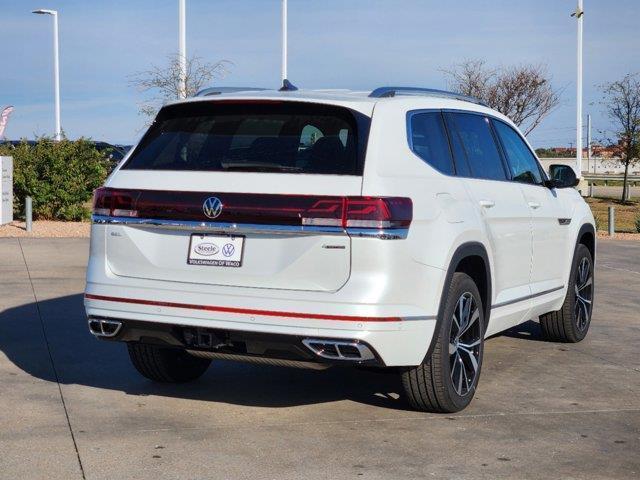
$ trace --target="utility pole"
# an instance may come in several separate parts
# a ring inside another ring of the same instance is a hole
[[[288,54],[287,50],[288,46],[287,29],[288,28],[287,23],[288,12],[287,11],[287,0],[282,0],[282,67],[281,78],[283,85],[288,76],[287,68]]]
[[[179,0],[179,31],[178,35],[179,53],[180,79],[180,94],[181,98],[186,98],[187,94],[186,76],[187,74],[186,33],[186,0]]]
[[[583,62],[583,19],[584,15],[583,4],[583,0],[578,0],[577,9],[572,15],[578,20],[577,31],[577,84],[576,101],[577,105],[576,112],[576,127],[577,131],[576,144],[576,174],[580,179],[582,170],[582,100],[583,94],[582,90]]]

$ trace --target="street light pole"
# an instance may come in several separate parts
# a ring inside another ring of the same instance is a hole
[[[577,8],[572,16],[575,16],[578,22],[577,31],[577,96],[576,100],[577,104],[576,115],[577,126],[576,151],[576,171],[578,178],[581,178],[582,166],[582,100],[583,94],[582,90],[583,64],[583,18],[584,14],[583,5],[583,0],[578,0]]]
[[[180,94],[181,98],[186,98],[187,94],[186,76],[187,74],[186,33],[186,0],[179,0],[179,32],[178,36],[179,50],[180,83]]]
[[[60,89],[59,66],[59,45],[58,22],[58,14],[57,10],[39,9],[32,12],[32,13],[37,14],[51,15],[53,18],[53,31],[54,77],[54,97],[55,125],[54,138],[56,141],[60,141],[62,137],[60,109]]]

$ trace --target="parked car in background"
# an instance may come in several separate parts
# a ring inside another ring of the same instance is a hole
[[[21,139],[23,140],[0,140],[0,146],[7,146],[11,148],[14,148],[23,143],[25,143],[30,146],[34,146],[37,142],[32,140]]]
[[[124,157],[126,153],[123,149],[115,145],[110,144],[106,142],[98,141],[93,142],[96,149],[102,153],[106,158],[115,164],[121,161]]]
[[[469,97],[428,89],[383,87],[372,92],[302,91],[249,91],[198,97],[165,106],[138,145],[95,194],[91,244],[85,298],[90,332],[100,338],[126,342],[132,363],[142,375],[159,382],[184,382],[202,376],[212,360],[225,359],[320,369],[335,365],[362,365],[399,371],[409,403],[416,409],[449,413],[465,408],[475,394],[482,366],[485,338],[538,316],[547,339],[576,343],[584,338],[590,326],[594,288],[595,232],[593,214],[575,189],[576,175],[569,166],[553,166],[548,178],[526,140],[508,118]]]
[[[128,145],[116,144],[115,146],[124,154],[128,153],[131,150],[132,146],[133,145]]]

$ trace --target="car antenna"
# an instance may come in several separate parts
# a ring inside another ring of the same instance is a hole
[[[288,80],[287,78],[283,79],[281,89],[280,87],[279,91],[296,91],[299,89]]]

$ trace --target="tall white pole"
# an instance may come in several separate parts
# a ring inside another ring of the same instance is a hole
[[[56,141],[60,141],[62,137],[61,124],[60,101],[60,83],[59,60],[59,44],[58,21],[58,14],[56,12],[52,14],[53,18],[53,37],[54,59],[54,86],[55,94],[54,92],[55,112],[55,128],[54,137]]]
[[[180,94],[181,98],[186,98],[187,94],[186,78],[187,72],[186,36],[186,0],[179,0],[179,35],[178,33],[179,53],[180,79]]]
[[[582,98],[583,94],[582,89],[583,65],[583,18],[584,14],[583,7],[583,0],[578,0],[577,9],[575,15],[577,18],[578,23],[577,34],[577,96],[576,100],[577,104],[576,115],[577,128],[576,147],[576,164],[577,176],[581,178],[582,166]]]
[[[282,81],[286,80],[288,75],[287,70],[288,53],[287,50],[288,41],[287,36],[287,18],[288,14],[287,9],[287,0],[282,0],[282,76]]]
[[[588,163],[587,170],[588,172],[591,164],[592,155],[591,146],[592,141],[591,138],[591,116],[589,113],[587,116],[587,157]],[[594,164],[594,174],[595,172],[595,162]]]
[[[60,91],[59,58],[59,45],[58,22],[58,13],[56,10],[44,9],[39,9],[32,11],[32,13],[42,15],[51,15],[53,18],[53,44],[54,66],[54,109],[55,121],[54,138],[56,141],[60,141],[62,137],[61,121],[60,116]]]

